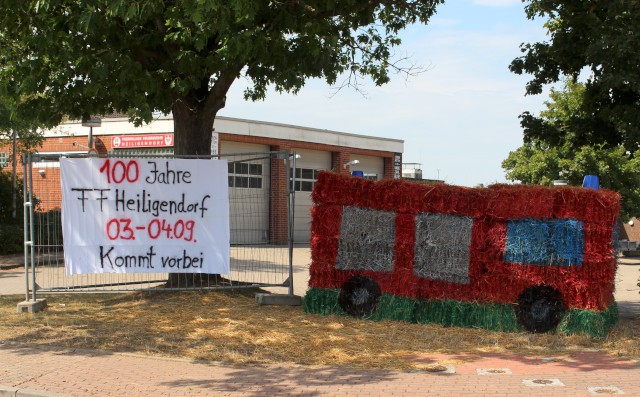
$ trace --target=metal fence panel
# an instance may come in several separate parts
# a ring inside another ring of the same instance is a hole
[[[230,274],[225,276],[157,273],[153,274],[99,274],[65,275],[61,213],[62,198],[59,162],[64,155],[27,155],[25,162],[25,244],[25,256],[27,265],[34,264],[27,272],[27,296],[31,292],[35,300],[35,292],[99,292],[132,291],[155,289],[171,290],[180,289],[219,289],[263,286],[289,286],[292,272],[291,202],[292,194],[287,183],[279,183],[274,190],[274,172],[286,171],[288,181],[289,155],[286,151],[285,152],[223,154],[213,157],[227,160],[229,169],[229,192],[231,241],[230,252]],[[138,154],[117,153],[99,157],[130,157],[169,158],[173,156],[162,155],[142,156]],[[279,211],[274,210],[276,203],[280,203]]]

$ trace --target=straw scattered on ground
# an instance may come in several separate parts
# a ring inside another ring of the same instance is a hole
[[[181,357],[239,365],[257,364],[346,366],[355,368],[418,369],[424,366],[416,357],[432,354],[516,353],[539,357],[566,355],[586,349],[598,349],[616,357],[640,359],[640,319],[624,319],[602,340],[586,336],[538,335],[523,333],[501,333],[475,329],[454,328],[389,321],[375,322],[346,317],[305,314],[300,307],[258,306],[253,297],[256,290],[231,293],[217,292],[164,292],[119,294],[47,295],[48,309],[36,314],[17,314],[16,305],[24,296],[0,296],[0,343],[14,342],[137,353],[171,357]]]

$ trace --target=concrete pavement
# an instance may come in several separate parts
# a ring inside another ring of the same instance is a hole
[[[588,396],[608,394],[623,394],[629,396],[640,396],[640,366],[638,362],[613,359],[599,352],[587,352],[568,357],[527,357],[493,354],[472,356],[426,355],[414,358],[442,372],[414,371],[357,370],[327,367],[315,368],[293,366],[287,367],[234,367],[183,360],[155,358],[136,355],[80,350],[34,347],[4,343],[0,349],[0,396],[50,397],[59,395],[72,396],[232,396],[260,397],[265,396],[457,396],[461,397],[552,396]],[[461,362],[456,365],[445,364],[450,362]]]
[[[615,296],[622,317],[631,317],[635,315],[640,315],[640,289],[637,284],[640,276],[640,258],[632,258],[620,257],[616,278],[616,287]],[[25,279],[22,254],[0,258],[0,295],[25,294]],[[310,263],[310,249],[304,246],[294,248],[293,260],[294,290],[295,295],[303,296],[306,292],[309,276],[308,268]],[[265,288],[272,293],[287,293],[287,288],[280,287]]]
[[[252,269],[250,264],[253,259],[251,255],[256,255],[252,249],[248,249],[246,253],[241,247],[236,250],[232,250],[232,259],[237,261],[232,267],[232,279],[238,281],[247,281],[276,284],[281,283],[288,277],[288,271],[283,271],[287,266],[288,254],[286,248],[257,248],[265,252],[258,260],[263,262],[256,267],[267,265],[267,270]],[[122,275],[107,274],[103,275],[89,275],[85,278],[78,280],[78,276],[66,276],[61,260],[63,254],[56,254],[52,260],[41,260],[48,265],[38,268],[36,280],[39,286],[44,288],[77,286],[85,285],[138,280],[144,279],[155,280],[162,277],[155,275],[136,274]],[[25,294],[26,290],[24,263],[24,256],[20,254],[0,257],[0,295],[16,295]],[[294,247],[293,256],[293,282],[295,295],[303,296],[306,292],[309,276],[310,248],[306,245]],[[288,287],[269,287],[265,289],[273,293],[284,294],[288,293]],[[137,288],[154,288],[158,283],[139,283]],[[278,265],[277,269],[268,267],[271,261]],[[113,286],[106,288],[111,291],[119,290],[119,287]],[[52,266],[48,264],[56,261],[60,266]],[[31,274],[28,275],[31,283]],[[113,276],[119,276],[115,280]]]
[[[621,257],[618,261],[618,267],[616,277],[616,285],[615,298],[618,304],[620,317],[627,318],[636,318],[640,317],[640,287],[637,286],[640,275],[640,258],[636,257],[632,258]]]

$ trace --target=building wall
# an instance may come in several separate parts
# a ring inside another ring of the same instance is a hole
[[[223,142],[230,142],[266,145],[273,151],[285,151],[291,153],[296,149],[329,152],[331,157],[331,170],[343,174],[348,174],[358,166],[345,167],[344,164],[360,156],[371,158],[380,158],[383,165],[383,171],[380,179],[389,179],[397,176],[394,172],[394,163],[403,151],[403,141],[399,140],[364,136],[288,125],[220,117],[216,119],[215,129],[218,134],[218,153]],[[136,128],[125,119],[103,119],[102,126],[92,130],[94,147],[98,154],[106,154],[115,149],[112,144],[112,138],[116,136],[151,134],[165,134],[173,132],[173,121],[165,116],[148,125]],[[275,216],[270,216],[269,234],[272,242],[282,244],[288,240],[286,191],[287,191],[287,172],[283,161],[273,160],[271,166],[271,189],[273,198],[269,205],[269,211]],[[87,153],[89,128],[81,126],[80,122],[69,122],[53,130],[44,132],[45,139],[38,151],[42,153]],[[54,164],[37,164],[33,167],[47,167],[44,176],[34,172],[34,186],[38,191],[39,179],[47,179],[47,186],[59,179],[59,168]],[[61,196],[59,190],[39,193],[44,196],[48,194],[51,198],[39,210],[60,209]],[[10,152],[10,146],[0,147],[0,152]]]
[[[634,216],[631,220],[634,224],[624,223],[619,224],[618,236],[619,240],[623,240],[640,242],[640,220]]]

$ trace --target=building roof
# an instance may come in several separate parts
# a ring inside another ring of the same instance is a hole
[[[403,153],[404,140],[369,136],[286,124],[218,116],[215,121],[214,130],[220,133],[290,140],[339,146]],[[108,135],[149,134],[169,133],[173,132],[173,119],[171,115],[159,115],[151,123],[138,127],[129,122],[128,117],[120,115],[108,115],[102,117],[102,126],[93,128],[93,136]],[[45,131],[45,137],[56,137],[68,135],[77,136],[87,136],[90,129],[81,125],[81,121],[68,121],[53,129]]]

